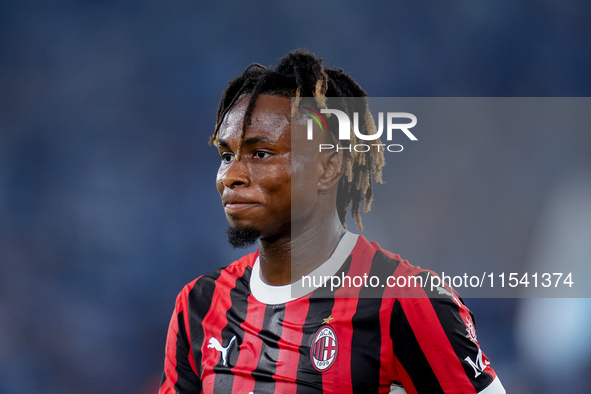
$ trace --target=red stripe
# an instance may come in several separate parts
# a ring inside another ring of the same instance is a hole
[[[199,376],[193,355],[191,340],[190,326],[189,322],[189,318],[188,295],[191,291],[197,281],[200,277],[194,281],[189,284],[186,288],[186,292],[183,297],[184,309],[186,311],[184,314],[184,319],[185,329],[187,337],[189,344],[189,362],[193,370],[197,376]]]
[[[216,338],[220,343],[222,347],[228,346],[231,338],[222,338],[221,332],[228,323],[226,313],[231,307],[230,290],[235,288],[236,283],[236,279],[242,277],[248,264],[236,264],[230,266],[222,271],[215,283],[215,289],[213,294],[209,311],[202,320],[203,334],[203,342],[201,348],[202,356],[203,376],[201,377],[204,391],[213,390],[215,382],[215,374],[212,368],[218,364],[222,365],[221,356],[220,352],[212,348],[208,348],[210,338]],[[237,344],[234,343],[228,350],[227,357],[229,358],[231,353],[237,351]]]
[[[184,312],[185,329],[188,337],[189,347],[189,362],[195,373],[197,375],[191,346],[188,319],[188,295],[199,278],[197,278],[184,287],[177,297],[174,311],[170,321],[165,350],[165,361],[164,372],[166,376],[166,381],[159,390],[159,394],[164,394],[175,393],[174,386],[178,380],[178,373],[176,369],[177,365],[176,357],[177,353],[177,337],[179,329],[178,324],[178,314]]]
[[[407,394],[417,394],[417,391],[409,375],[396,356],[394,356],[394,366],[397,372],[398,377],[396,380],[402,383],[403,387]]]
[[[394,354],[392,338],[390,334],[391,322],[391,316],[393,305],[400,294],[400,289],[395,287],[386,287],[384,292],[382,304],[380,311],[380,321],[382,337],[381,352],[382,352],[380,374],[380,385],[386,384],[389,386],[392,381],[400,382],[403,386],[407,394],[418,394],[410,377],[398,359]],[[394,275],[407,274],[405,271],[406,265],[399,266],[400,269],[396,270]],[[395,260],[401,261],[400,256],[393,254],[382,249],[382,251]],[[375,246],[379,248],[378,244],[372,243]]]
[[[176,360],[176,347],[178,328],[178,320],[176,308],[172,316],[169,326],[166,344],[164,372],[166,376],[166,380],[159,390],[158,394],[175,394],[174,385],[178,379],[178,374],[176,370],[177,363]]]
[[[452,346],[449,341],[445,332],[439,321],[438,317],[434,310],[430,301],[426,296],[422,289],[408,289],[410,293],[422,291],[422,298],[401,298],[399,299],[406,316],[418,342],[424,354],[439,382],[444,392],[460,392],[468,394],[476,392],[472,384],[466,375],[460,360],[458,359]]]
[[[352,393],[351,361],[352,349],[351,350],[353,332],[352,319],[356,311],[360,289],[359,287],[352,286],[350,287],[342,287],[336,290],[335,295],[335,302],[332,311],[332,316],[334,320],[330,323],[337,332],[339,344],[339,351],[335,360],[335,364],[331,368],[332,373],[323,375],[323,387],[326,392]],[[371,260],[375,252],[367,242],[363,242],[361,235],[353,249],[351,266],[346,275],[350,277],[361,276],[368,271],[368,264]]]
[[[388,393],[391,382],[394,380],[400,381],[396,372],[394,364],[394,356],[393,343],[390,334],[391,316],[394,300],[390,295],[391,288],[386,287],[385,289],[379,314],[381,335],[380,364],[380,376],[379,374],[380,388],[385,386],[388,390],[383,392]]]
[[[278,342],[279,352],[275,375],[272,377],[276,382],[275,393],[280,394],[294,394],[298,391],[295,383],[297,375],[297,367],[300,355],[299,348],[302,344],[303,332],[302,327],[305,322],[309,307],[309,298],[302,298],[285,304],[285,314],[283,323],[282,336]]]
[[[451,387],[466,387],[465,393],[475,393],[474,389],[465,373],[464,369],[442,327],[429,299],[422,288],[406,288],[400,300],[417,339],[427,359],[438,379],[440,384],[445,391]],[[400,256],[382,249],[390,257],[401,261],[395,273],[396,276],[411,276],[425,271],[411,265],[406,260],[402,260]],[[397,359],[395,364],[399,377],[399,381],[403,382],[406,391],[410,393],[409,388],[416,391],[408,375]],[[456,305],[463,322],[472,321],[468,308],[461,304],[458,294],[454,291]],[[398,290],[387,289],[388,298],[394,298],[401,295]],[[494,379],[496,375],[490,366],[484,370],[491,374]],[[416,311],[412,304],[421,306]],[[417,297],[412,300],[408,297]],[[414,320],[411,322],[411,314]],[[449,292],[449,287],[445,286]],[[435,322],[440,324],[428,323]]]
[[[262,342],[258,335],[261,331],[264,319],[265,309],[265,305],[256,300],[252,294],[247,298],[248,308],[246,318],[241,327],[244,333],[243,341],[239,350],[239,355],[236,366],[232,368],[231,372],[234,376],[232,393],[248,393],[254,390],[255,382],[252,376],[252,372],[256,369],[261,354]]]

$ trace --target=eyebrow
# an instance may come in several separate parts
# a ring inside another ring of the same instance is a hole
[[[254,136],[244,140],[242,143],[242,146],[255,145],[253,144],[261,143],[274,144],[274,141],[269,138],[265,136]],[[229,144],[227,140],[223,139],[219,139],[218,142],[218,146],[221,147],[229,148]]]

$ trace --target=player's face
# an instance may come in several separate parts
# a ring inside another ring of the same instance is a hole
[[[236,155],[249,96],[244,97],[229,111],[220,127],[218,148],[221,158],[221,162],[217,175],[217,189],[221,196],[226,216],[231,226],[252,227],[260,231],[262,239],[290,235],[292,186],[292,162],[290,121],[291,117],[291,99],[268,95],[260,95],[257,100],[251,124],[247,129],[242,143],[240,159],[236,161]],[[299,194],[315,194],[305,185],[301,185]]]

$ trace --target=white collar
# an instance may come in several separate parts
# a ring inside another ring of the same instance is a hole
[[[272,286],[265,283],[261,278],[259,257],[258,256],[253,265],[250,281],[250,289],[252,294],[259,302],[270,305],[276,305],[285,303],[294,300],[312,292],[319,287],[302,287],[302,279],[290,284],[282,286]],[[307,276],[312,277],[326,278],[335,274],[339,269],[352,251],[358,239],[359,235],[347,231],[342,238],[329,259],[322,264]],[[296,294],[298,291],[304,294]],[[326,280],[322,280],[323,285]]]

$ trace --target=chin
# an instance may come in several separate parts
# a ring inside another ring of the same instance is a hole
[[[227,230],[228,241],[234,248],[238,248],[247,247],[252,245],[258,240],[261,235],[260,231],[256,227],[236,226],[232,226]]]

